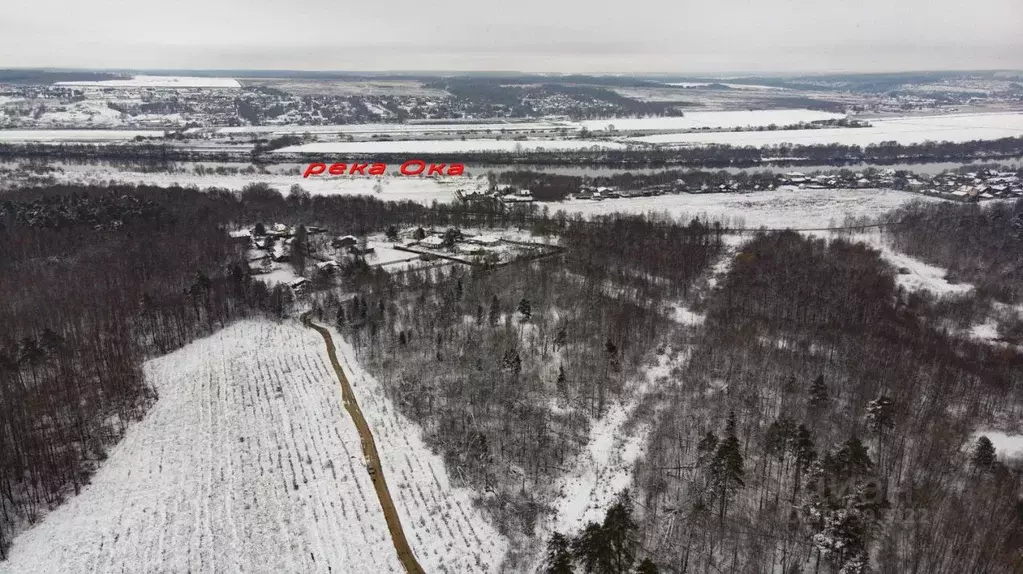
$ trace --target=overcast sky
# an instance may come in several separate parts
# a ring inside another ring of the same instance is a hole
[[[306,0],[300,3],[274,0],[4,0],[0,27],[0,67],[38,67],[354,70],[514,70],[540,72],[659,72],[682,73],[866,71],[942,69],[1023,69],[1023,0],[633,0],[612,3],[575,0],[435,0],[428,2],[410,0],[348,3],[331,0]]]

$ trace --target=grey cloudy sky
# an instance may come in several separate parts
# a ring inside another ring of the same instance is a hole
[[[1023,69],[1023,0],[631,0],[624,2],[545,0],[494,1],[490,0],[392,0],[355,3],[315,0],[294,3],[278,0],[4,0],[0,22],[0,67],[191,68],[346,70],[514,70],[544,72],[759,72],[876,71],[938,69]]]

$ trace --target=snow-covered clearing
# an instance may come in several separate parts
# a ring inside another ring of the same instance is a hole
[[[248,319],[145,365],[146,377],[160,395],[146,419],[131,426],[93,478],[92,484],[14,540],[9,561],[0,562],[0,573],[161,572],[402,572],[363,459],[357,430],[342,409],[337,381],[329,364],[321,336],[296,324]],[[357,375],[351,381],[384,455],[385,472],[414,552],[428,572],[479,572],[493,570],[503,552],[503,539],[491,530],[472,506],[468,492],[450,487],[442,463],[419,442],[417,429],[396,414],[375,384]]]
[[[736,146],[755,146],[759,147],[787,143],[804,145],[837,144],[865,146],[890,141],[907,144],[935,141],[961,142],[1023,136],[1023,112],[967,114],[909,117],[871,120],[872,127],[858,128],[832,128],[797,130],[666,134],[637,137],[629,140],[653,144],[702,145],[709,144],[724,144]]]
[[[653,414],[647,407],[641,408],[644,398],[661,387],[670,384],[669,376],[672,370],[689,359],[688,351],[669,350],[656,356],[656,362],[646,367],[641,378],[630,382],[624,399],[609,406],[605,415],[591,426],[587,445],[570,464],[569,469],[555,480],[554,488],[557,498],[551,503],[555,512],[539,524],[537,531],[539,539],[546,540],[552,532],[575,536],[589,521],[600,522],[619,492],[632,486],[635,463],[644,455]],[[543,560],[542,556],[536,556],[530,571],[539,571]]]
[[[272,270],[268,273],[262,273],[253,275],[253,279],[263,282],[272,287],[280,284],[284,285],[288,285],[300,279],[301,278],[295,271],[293,266],[289,263],[274,262]]]
[[[165,135],[163,131],[147,130],[0,130],[0,142],[90,142],[127,141],[139,136],[150,138],[161,138]]]
[[[56,82],[57,85],[110,88],[241,88],[240,84],[236,79],[220,77],[157,76],[143,75],[137,75],[130,79],[105,80],[97,81],[78,81]]]
[[[347,142],[318,142],[286,147],[272,153],[374,154],[427,153],[511,152],[526,151],[536,152],[598,149],[621,149],[626,147],[623,143],[589,140],[531,140],[525,141],[486,139],[475,139],[471,140],[422,140]]]
[[[875,249],[879,250],[883,259],[896,268],[897,272],[896,277],[897,283],[908,291],[926,290],[938,296],[949,294],[961,295],[973,290],[973,285],[966,283],[950,283],[946,278],[947,270],[927,263],[893,249],[889,243],[879,231],[874,231],[867,233],[858,233],[844,236],[849,240],[855,242],[862,242]]]
[[[713,219],[727,219],[733,221],[744,221],[747,228],[766,227],[770,229],[791,228],[821,228],[841,225],[846,215],[858,217],[877,215],[912,201],[941,201],[926,196],[894,190],[856,189],[813,190],[809,189],[780,188],[776,190],[744,193],[683,194],[638,198],[624,198],[599,201],[575,200],[550,205],[552,212],[562,209],[570,213],[580,213],[584,215],[602,215],[617,212],[642,214],[666,212],[676,218],[703,215]]]
[[[369,240],[368,246],[374,248],[374,253],[367,255],[365,259],[368,264],[372,266],[380,265],[383,266],[401,262],[417,260],[421,257],[419,254],[412,253],[395,249],[392,242],[381,240]]]

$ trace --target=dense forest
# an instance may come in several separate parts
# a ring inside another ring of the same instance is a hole
[[[976,456],[972,433],[1017,419],[1022,406],[1023,353],[1011,347],[996,347],[951,337],[921,317],[933,316],[926,301],[896,287],[895,271],[864,244],[804,238],[792,231],[761,235],[740,249],[717,292],[710,298],[705,327],[683,344],[692,350],[688,363],[676,371],[665,399],[673,406],[660,416],[639,473],[644,503],[643,533],[657,562],[678,572],[730,571],[735,572],[1018,572],[1023,565],[1023,507],[1018,466],[1007,467],[984,452]]]
[[[323,226],[336,236],[417,227],[437,229],[518,228],[564,248],[556,257],[494,268],[453,266],[389,273],[363,265],[346,269],[342,284],[312,293],[309,301],[320,320],[342,332],[401,412],[422,426],[427,443],[444,457],[454,481],[474,487],[497,527],[515,542],[505,567],[519,572],[545,544],[548,572],[947,572],[1010,573],[1023,569],[1023,510],[1019,465],[997,458],[983,431],[1010,430],[1023,412],[1023,355],[1017,346],[969,340],[946,328],[959,303],[901,289],[895,270],[872,248],[843,239],[810,239],[793,232],[762,233],[741,247],[727,240],[722,223],[620,215],[586,220],[529,205],[512,209],[462,204],[426,206],[359,196],[311,196],[296,187],[286,196],[257,183],[240,192],[147,187],[55,187],[7,192],[0,203],[0,382],[0,557],[15,533],[82,487],[126,428],[158,398],[143,378],[142,363],[250,314],[282,319],[295,307],[291,290],[258,282],[226,231],[240,225],[283,223]],[[1021,205],[928,205],[913,205],[891,215],[896,248],[949,268],[952,274],[977,285],[978,299],[990,305],[1019,305]],[[638,415],[649,430],[631,491],[622,493],[603,519],[570,536],[537,528],[549,514],[553,482],[583,449],[593,425],[634,392],[637,380],[648,380]],[[702,321],[681,322],[672,310],[682,305],[700,314]],[[667,375],[649,383],[652,365],[671,365]]]

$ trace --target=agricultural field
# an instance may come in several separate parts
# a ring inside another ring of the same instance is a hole
[[[144,365],[146,376],[160,397],[145,419],[131,427],[84,490],[16,538],[7,561],[0,562],[1,573],[160,572],[402,572],[363,459],[358,433],[341,406],[338,382],[328,362],[322,337],[294,321],[283,323],[247,319]],[[416,428],[394,410],[375,382],[351,360],[351,350],[336,336],[349,378],[381,451],[383,468],[406,535],[418,559],[427,572],[491,572],[497,569],[506,544],[473,506],[468,491],[451,486],[442,461],[425,449]]]
[[[832,128],[801,130],[665,134],[636,137],[631,140],[650,144],[691,146],[715,144],[739,146],[765,146],[789,143],[807,145],[834,144],[868,146],[892,141],[902,144],[922,143],[926,141],[964,142],[978,140],[988,140],[1023,136],[1023,113],[959,114],[889,118],[870,120],[871,127],[850,129]]]
[[[66,86],[104,88],[237,88],[242,87],[238,80],[232,78],[210,77],[166,76],[136,75],[131,78],[125,79],[90,81],[78,81],[56,82],[55,85]]]
[[[165,135],[162,131],[146,130],[129,130],[99,129],[89,130],[77,129],[75,130],[0,130],[0,143],[29,142],[33,143],[90,142],[107,142],[128,141],[140,136],[147,138],[161,138]]]

